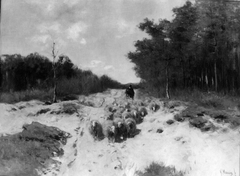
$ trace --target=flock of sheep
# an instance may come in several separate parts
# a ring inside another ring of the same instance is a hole
[[[103,122],[101,123],[97,120],[91,120],[89,126],[89,131],[92,136],[93,136],[94,140],[101,140],[105,138],[105,137],[108,138],[108,141],[113,143],[116,142],[121,142],[127,139],[128,138],[134,137],[138,132],[137,128],[137,124],[143,123],[144,117],[148,114],[148,110],[155,112],[159,109],[159,105],[155,103],[151,103],[147,106],[142,103],[138,104],[137,102],[136,104],[127,102],[126,104],[122,105],[115,103],[112,105],[107,105],[105,108],[106,114]]]

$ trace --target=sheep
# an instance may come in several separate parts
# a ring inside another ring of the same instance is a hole
[[[139,109],[138,109],[141,116],[141,117],[145,117],[148,113],[146,108],[144,107],[139,107]]]
[[[118,118],[122,118],[122,113],[118,112],[117,112],[113,114],[113,119]]]
[[[138,106],[145,106],[145,103],[141,101],[136,101],[134,104]]]
[[[126,124],[128,132],[128,137],[134,137],[134,136],[136,132],[136,122],[133,118],[129,118],[125,120],[125,124]]]
[[[125,119],[129,118],[133,118],[135,116],[129,111],[131,110],[127,109],[122,113],[122,118]]]
[[[121,107],[117,108],[116,112],[114,112],[114,117],[121,117],[123,112],[125,111],[125,108],[124,107]]]
[[[104,138],[102,126],[100,122],[96,120],[92,120],[90,123],[89,130],[90,134],[93,136],[94,140],[100,140]]]
[[[123,113],[125,109],[123,107],[119,107],[119,109],[118,107],[116,112],[114,112],[114,117],[118,117],[121,118],[122,114]]]
[[[159,105],[154,102],[153,102],[149,104],[149,109],[153,111],[154,112],[155,112],[161,107]]]
[[[119,118],[115,118],[113,122],[114,122],[116,129],[116,139],[119,141],[125,140],[127,137],[128,132],[127,127],[123,119]]]
[[[128,102],[124,103],[124,106],[122,106],[126,109],[130,109],[131,108],[131,104]]]
[[[116,102],[111,103],[114,105],[112,106],[118,107],[120,105]]]
[[[104,121],[103,126],[103,133],[106,138],[108,138],[108,142],[110,143],[110,142],[114,143],[115,142],[116,134],[116,128],[113,122],[114,121],[109,120],[105,120],[107,121]]]
[[[113,113],[109,112],[106,112],[104,118],[106,120],[113,120],[114,116],[113,118]]]
[[[143,120],[143,118],[138,110],[135,109],[131,111],[132,115],[132,116],[135,120],[137,124],[141,123]]]
[[[108,105],[104,108],[106,110],[104,111],[112,112],[113,113],[117,111],[116,107]]]

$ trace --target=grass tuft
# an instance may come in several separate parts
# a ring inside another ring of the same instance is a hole
[[[175,171],[177,170],[173,167],[167,167],[154,162],[152,163],[146,168],[145,168],[144,172],[138,171],[135,173],[139,176],[184,176],[183,172],[179,171],[181,172]]]

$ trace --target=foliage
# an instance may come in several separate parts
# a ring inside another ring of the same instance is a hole
[[[75,74],[74,65],[68,56],[64,55],[60,55],[58,60],[56,64],[57,64],[57,77],[63,77],[70,78],[74,76]]]
[[[154,162],[152,163],[146,168],[144,172],[138,171],[137,170],[137,175],[140,176],[183,176],[185,175],[181,172],[177,172],[175,168],[170,167],[166,167]]]
[[[131,61],[131,62],[135,63],[135,69],[137,76],[141,77],[143,82],[146,82],[153,87],[157,89],[158,87],[160,88],[162,84],[168,84],[168,70],[172,56],[170,52],[171,45],[169,42],[169,35],[168,31],[170,22],[166,20],[160,20],[158,24],[154,24],[154,22],[149,20],[150,19],[145,19],[143,23],[140,23],[139,28],[149,34],[150,39],[145,38],[141,41],[139,40],[135,43],[136,51],[128,53],[128,57]],[[165,75],[167,79],[161,76],[159,75]]]
[[[2,91],[0,98],[0,102],[14,103],[20,101],[27,101],[33,99],[37,99],[46,101],[50,101],[52,96],[54,84],[53,83],[54,78],[52,62],[48,58],[37,53],[32,53],[24,57],[18,54],[10,55],[3,55],[1,58],[0,87]],[[65,96],[81,94],[87,94],[99,92],[106,90],[108,88],[120,88],[121,84],[118,82],[113,80],[106,75],[99,77],[94,74],[89,70],[85,71],[78,68],[74,65],[68,56],[64,55],[60,55],[56,61],[56,65],[57,95],[61,98]]]
[[[27,101],[35,99],[37,100],[46,101],[50,101],[52,96],[52,89],[48,90],[43,90],[35,89],[33,90],[29,90],[13,92],[4,92],[0,94],[0,102],[9,103],[14,103],[22,101]]]
[[[116,88],[114,89],[118,88],[121,88],[122,86],[120,83],[112,79],[108,76],[106,75],[104,75],[100,77],[100,81],[101,89],[104,90],[108,89],[109,88]]]
[[[139,29],[147,33],[151,37],[136,41],[135,46],[136,50],[128,53],[128,59],[135,64],[136,75],[142,79],[142,84],[148,87],[145,87],[159,96],[163,96],[163,87],[169,83],[170,89],[173,93],[177,89],[196,88],[203,90],[213,90],[226,93],[229,92],[239,92],[240,80],[238,79],[240,75],[240,45],[239,41],[240,37],[240,27],[239,23],[240,11],[239,4],[236,4],[222,0],[196,0],[195,4],[188,1],[181,7],[173,8],[174,17],[172,21],[161,19],[157,22],[146,19],[139,25]]]

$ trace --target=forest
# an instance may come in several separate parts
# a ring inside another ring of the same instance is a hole
[[[137,26],[140,30],[148,34],[149,37],[139,40],[134,43],[135,49],[127,54],[128,59],[135,64],[134,70],[139,78],[140,76],[142,85],[148,90],[153,92],[158,96],[165,96],[169,98],[171,93],[177,90],[190,90],[197,89],[203,91],[213,91],[225,94],[232,93],[234,94],[239,93],[240,83],[240,45],[239,41],[240,37],[240,3],[236,1],[216,0],[197,0],[193,3],[188,1],[181,7],[173,8],[174,15],[172,20],[160,19],[156,22],[147,18]]]
[[[51,99],[52,92],[54,85],[54,68],[56,71],[56,82],[57,88],[56,92],[58,97],[61,97],[74,94],[85,94],[94,93],[106,90],[108,88],[118,88],[122,85],[120,83],[112,79],[106,75],[100,76],[100,77],[94,74],[89,70],[82,70],[72,63],[72,62],[68,56],[62,54],[56,57],[55,63],[48,58],[37,53],[32,53],[26,56],[21,56],[20,54],[6,55],[2,55],[0,62],[1,66],[0,77],[0,84],[1,92],[9,93],[18,92],[30,91],[34,91],[38,90],[42,92],[51,92],[48,99]],[[1,99],[2,102],[2,96]]]

